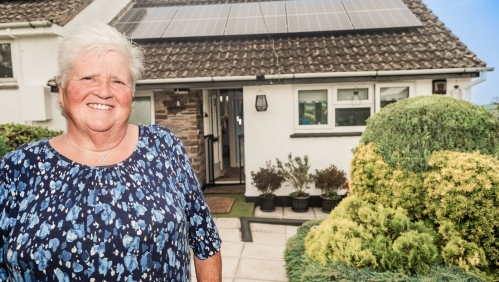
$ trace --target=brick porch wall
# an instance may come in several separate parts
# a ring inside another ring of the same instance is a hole
[[[202,91],[191,91],[187,94],[175,94],[173,90],[166,89],[164,90],[155,90],[154,93],[155,114],[156,124],[164,126],[170,129],[182,142],[189,156],[195,173],[201,186],[205,184],[206,180],[206,170],[204,137],[202,107]],[[181,110],[173,109],[177,99],[180,99],[181,106]]]

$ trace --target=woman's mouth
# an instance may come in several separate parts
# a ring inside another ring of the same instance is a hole
[[[113,107],[107,105],[99,104],[88,104],[88,106],[94,109],[105,110],[109,110]]]

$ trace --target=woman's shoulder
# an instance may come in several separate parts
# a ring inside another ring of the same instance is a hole
[[[148,143],[153,142],[157,143],[158,142],[162,143],[165,142],[170,145],[172,145],[179,142],[179,140],[172,131],[167,128],[163,126],[157,125],[144,125],[140,127],[140,132],[141,140]]]
[[[47,151],[48,143],[49,138],[46,138],[41,140],[29,143],[26,143],[11,151],[6,154],[2,159],[2,164],[6,163],[19,164],[24,160],[33,158],[41,155],[45,156]]]

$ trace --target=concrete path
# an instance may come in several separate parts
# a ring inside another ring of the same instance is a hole
[[[216,218],[215,222],[219,230],[222,239],[223,277],[223,282],[251,282],[249,281],[262,282],[288,281],[285,272],[284,252],[287,239],[296,234],[297,226],[290,226],[254,223],[250,223],[253,242],[241,242],[240,220],[236,218]],[[309,208],[308,213],[296,213],[292,211],[290,207],[277,207],[275,212],[261,212],[257,206],[254,212],[254,217],[297,219],[315,219],[326,218],[329,214],[323,213],[320,208]],[[194,276],[192,281],[197,282]]]

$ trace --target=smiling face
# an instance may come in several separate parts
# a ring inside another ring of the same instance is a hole
[[[133,98],[132,94],[131,81],[128,63],[123,56],[115,52],[110,51],[100,55],[90,52],[85,53],[78,58],[69,72],[67,77],[65,88],[60,88],[60,93],[58,97],[58,102],[62,104],[66,116],[68,120],[68,130],[76,129],[81,132],[112,132],[117,130],[121,130],[127,126],[128,121],[131,111],[131,106]]]

